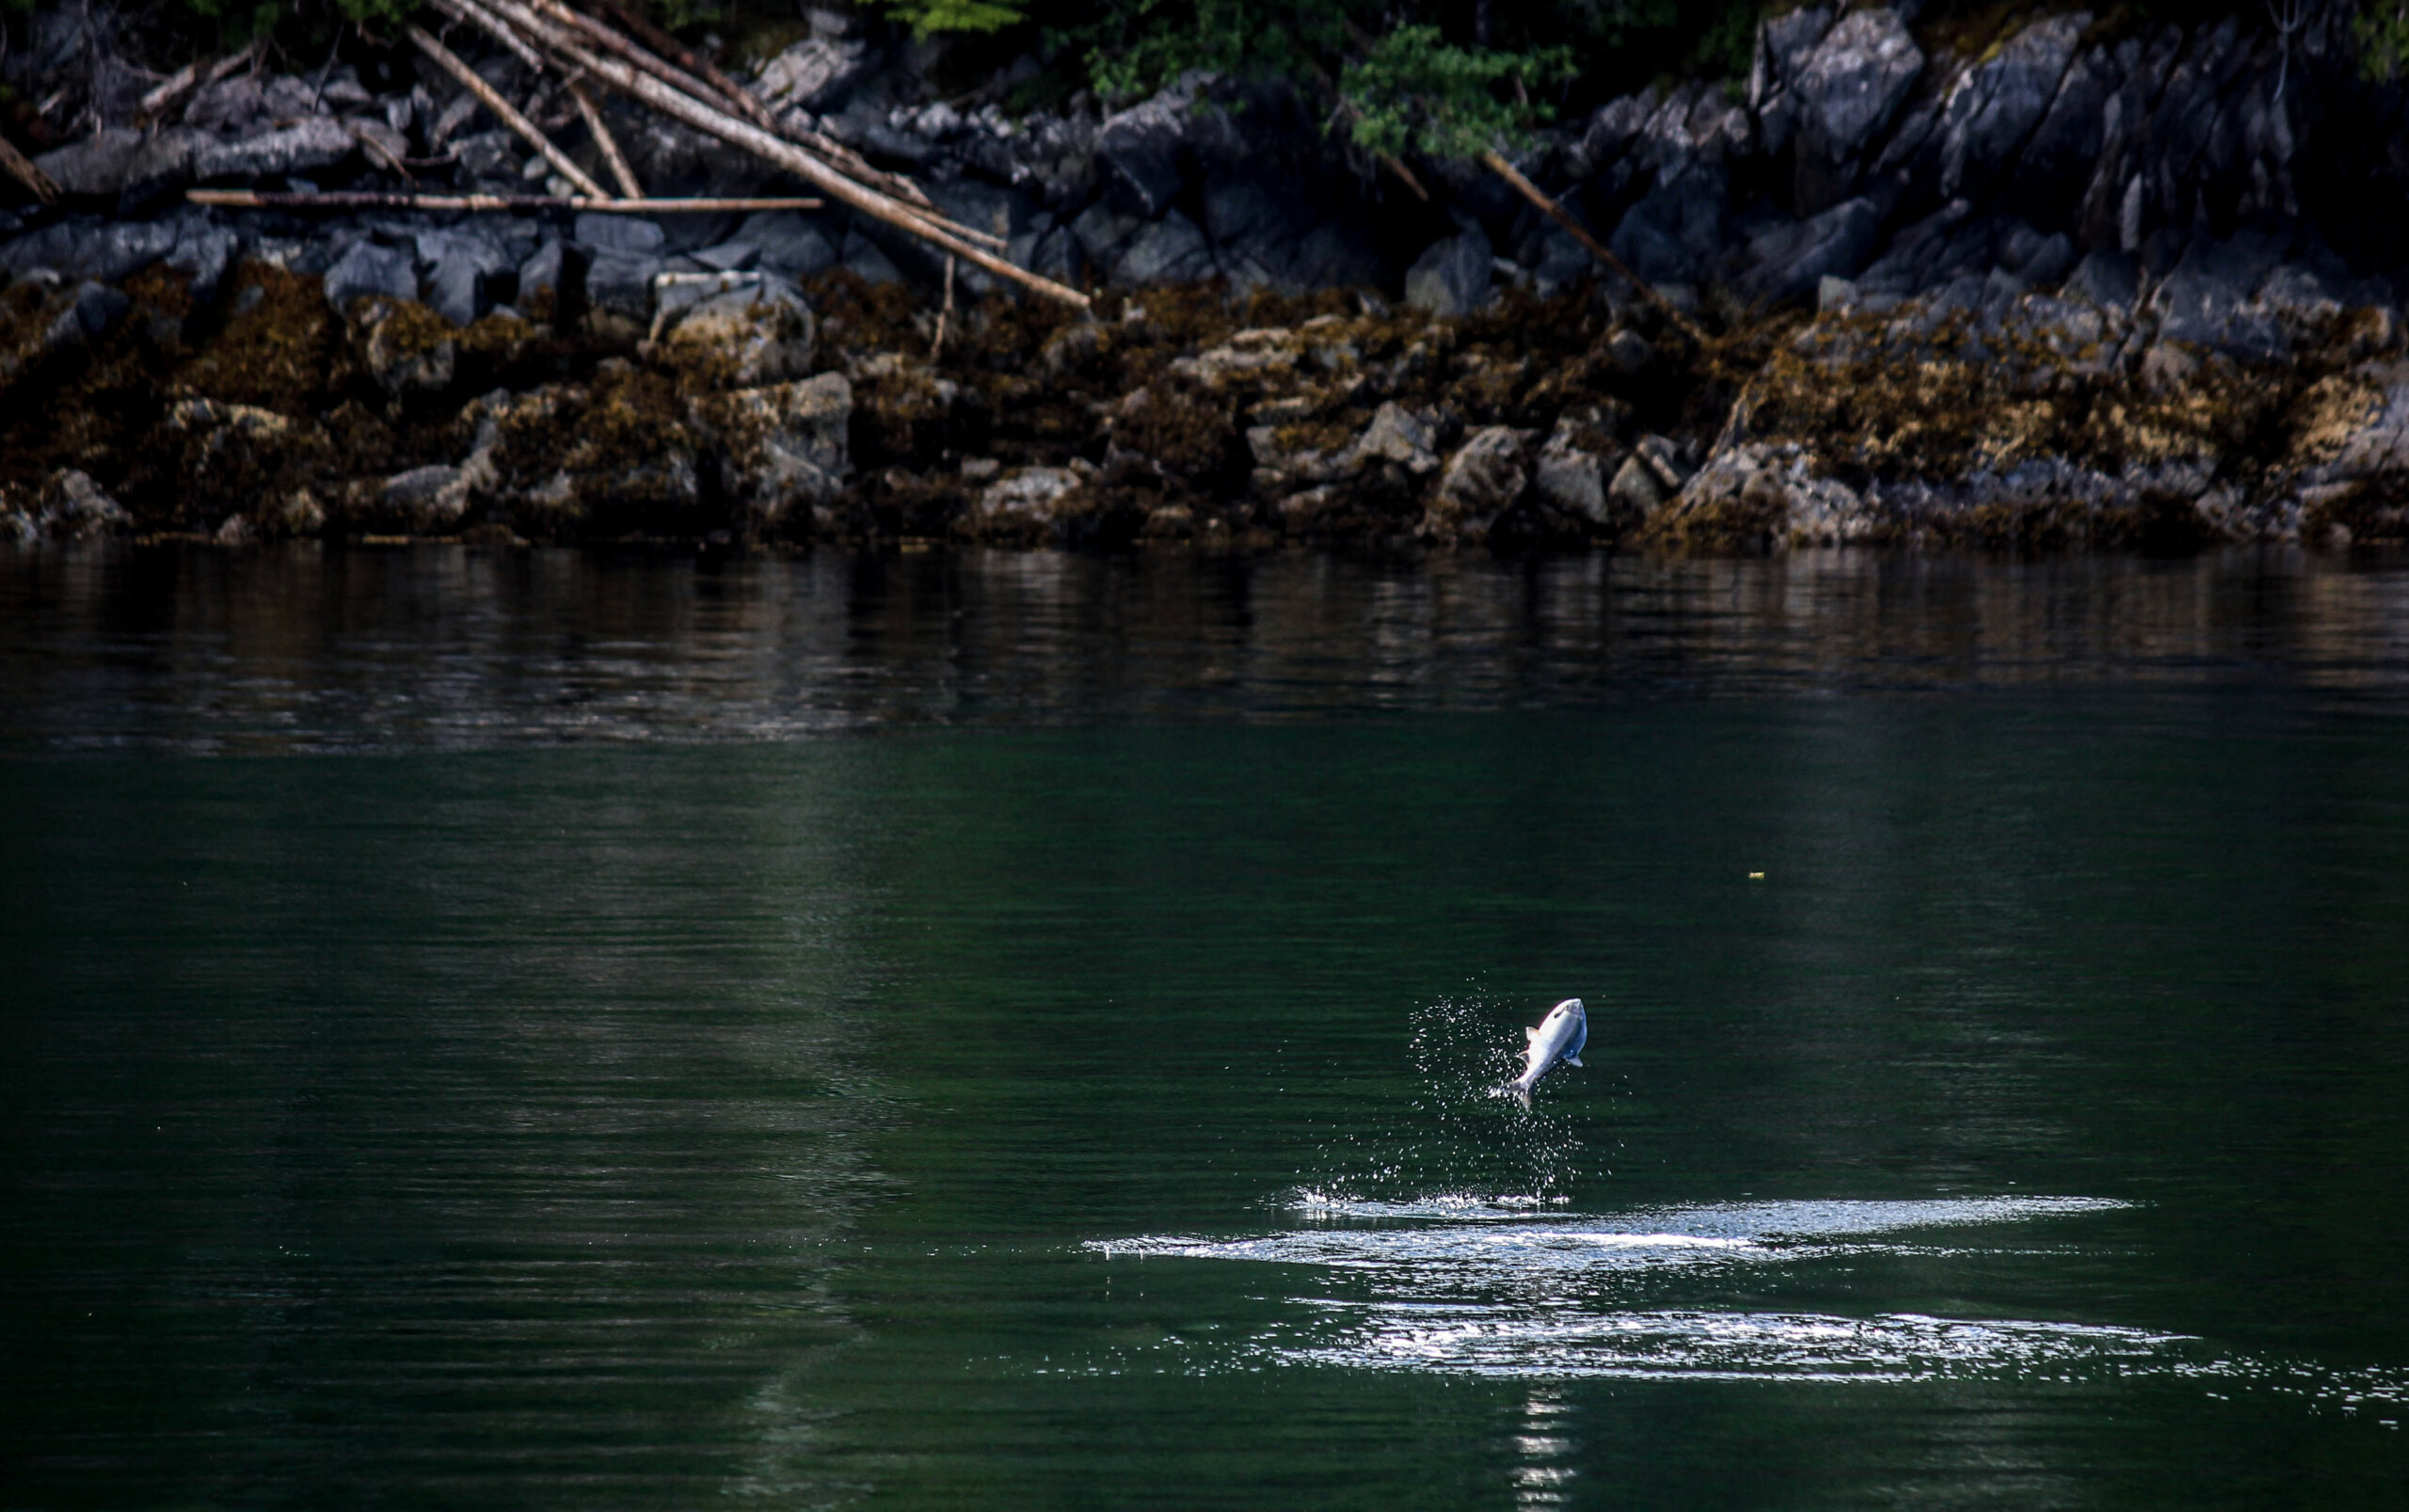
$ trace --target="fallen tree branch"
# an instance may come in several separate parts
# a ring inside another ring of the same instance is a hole
[[[556,0],[534,0],[534,10],[571,28],[587,42],[599,47],[673,88],[705,103],[715,93],[706,83],[677,68],[598,21]],[[574,46],[575,37],[566,39]]]
[[[609,0],[600,0],[600,8],[645,45],[710,85],[742,114],[765,130],[776,132],[781,129],[764,103],[720,70],[713,63],[688,49],[632,8]]]
[[[540,54],[521,38],[502,24],[474,0],[432,0],[438,8],[458,20],[469,23],[487,32],[512,53],[533,72],[545,72],[545,63]]]
[[[654,199],[573,196],[445,195],[370,191],[283,192],[192,189],[185,198],[193,204],[226,208],[343,211],[363,209],[406,209],[494,213],[576,212],[642,215],[691,213],[717,214],[787,210],[819,210],[826,201],[813,197]]]
[[[657,110],[783,168],[863,213],[894,225],[1004,279],[1077,308],[1085,309],[1093,303],[1086,294],[1017,266],[981,244],[993,238],[980,237],[864,185],[793,143],[668,86],[647,72],[589,50],[562,26],[535,14],[522,0],[495,0],[496,10],[598,79]]]
[[[924,191],[910,179],[876,168],[854,150],[816,131],[800,131],[781,125],[763,103],[647,24],[631,29],[663,42],[689,69],[676,68],[657,55],[559,0],[537,0],[537,9],[567,23],[610,51],[707,105],[723,92],[740,115],[765,131],[798,143],[868,186],[924,209],[963,233],[1002,251],[1007,242],[952,222],[937,211]],[[622,8],[613,4],[606,8],[624,20],[630,14]],[[698,64],[705,76],[687,71]]]
[[[510,129],[537,151],[559,174],[589,197],[608,199],[606,191],[474,71],[422,27],[410,25],[407,33],[417,47],[455,79]]]
[[[22,183],[44,203],[55,203],[60,193],[59,186],[4,136],[0,136],[0,167]]]
[[[1676,307],[1603,246],[1561,205],[1542,192],[1494,150],[1482,152],[1480,161],[1566,231],[1604,265],[1633,284],[1695,342],[1705,345],[1705,334]]]
[[[601,116],[598,108],[581,79],[571,79],[565,87],[625,198],[635,199],[644,198],[644,191],[631,167]]]

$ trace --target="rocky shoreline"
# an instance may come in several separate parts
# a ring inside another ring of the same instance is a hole
[[[1695,323],[1679,324],[1490,175],[1428,163],[1428,203],[1339,151],[1286,90],[1198,81],[1109,116],[1086,100],[1011,117],[998,97],[937,100],[924,55],[830,13],[747,79],[770,106],[919,182],[955,220],[997,231],[1015,263],[1097,293],[1088,313],[1016,297],[972,269],[953,279],[923,245],[840,210],[651,216],[209,211],[182,202],[194,185],[558,193],[546,168],[451,82],[398,55],[303,76],[231,71],[152,111],[144,78],[92,91],[93,131],[33,157],[60,193],[0,211],[0,535],[198,540],[910,542],[1124,547],[1758,550],[1797,544],[2175,549],[2233,539],[2348,544],[2409,537],[2409,360],[2399,307],[2409,230],[2365,208],[2409,181],[2399,91],[2359,79],[2333,36],[2277,40],[2239,24],[2120,32],[2080,11],[1953,41],[1882,8],[1797,11],[1765,24],[1747,89],[1649,90],[1562,125],[1516,162]],[[651,194],[792,194],[796,188],[685,129],[623,111],[618,135]],[[37,45],[8,59],[20,84],[62,65]],[[502,54],[477,62],[497,85],[519,86]]]

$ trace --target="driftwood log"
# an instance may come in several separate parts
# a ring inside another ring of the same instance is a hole
[[[653,199],[572,196],[448,195],[369,191],[282,192],[193,189],[185,196],[190,203],[226,208],[344,211],[367,209],[405,209],[488,213],[592,212],[632,215],[750,213],[761,211],[819,210],[826,201],[813,197]]]
[[[783,168],[855,209],[894,225],[998,277],[1074,307],[1085,309],[1093,302],[1082,293],[1023,269],[991,249],[997,238],[958,227],[927,211],[863,184],[796,144],[667,83],[657,74],[675,70],[641,68],[618,56],[623,49],[642,53],[630,43],[598,51],[585,41],[600,24],[584,18],[575,28],[539,13],[522,0],[493,0],[494,12],[590,75],[651,108]]]
[[[558,173],[584,194],[599,199],[611,197],[531,121],[461,59],[423,28],[411,24],[407,33],[415,45],[452,76],[510,129],[538,151]]]

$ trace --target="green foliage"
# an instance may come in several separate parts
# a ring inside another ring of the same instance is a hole
[[[1573,74],[1571,49],[1557,46],[1519,55],[1447,44],[1435,25],[1404,25],[1377,40],[1364,57],[1348,66],[1343,82],[1354,140],[1369,151],[1400,157],[1410,151],[1436,157],[1461,158],[1525,139],[1531,127],[1553,118],[1548,102],[1532,94]]]
[[[2369,6],[2353,22],[2353,32],[2359,46],[2361,70],[2372,80],[2386,81],[2399,77],[2409,61],[2409,4],[2397,3],[2388,5],[2379,3]]]
[[[1374,12],[1360,0],[1106,0],[1101,4],[1078,7],[1075,24],[1055,30],[1054,38],[1076,48],[1086,62],[1093,88],[1109,100],[1142,96],[1190,69],[1226,73],[1265,72],[1296,77],[1313,77],[1321,59],[1343,50],[1354,11]]]
[[[891,18],[909,26],[916,38],[923,40],[939,33],[989,33],[1020,24],[1028,18],[1022,7],[987,0],[886,0],[885,10]]]

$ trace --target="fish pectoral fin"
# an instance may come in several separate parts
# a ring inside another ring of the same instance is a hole
[[[1540,1030],[1536,1027],[1525,1027],[1526,1042],[1536,1042],[1540,1036]]]
[[[1583,1063],[1577,1056],[1566,1057],[1566,1063],[1574,1067],[1582,1067]]]

